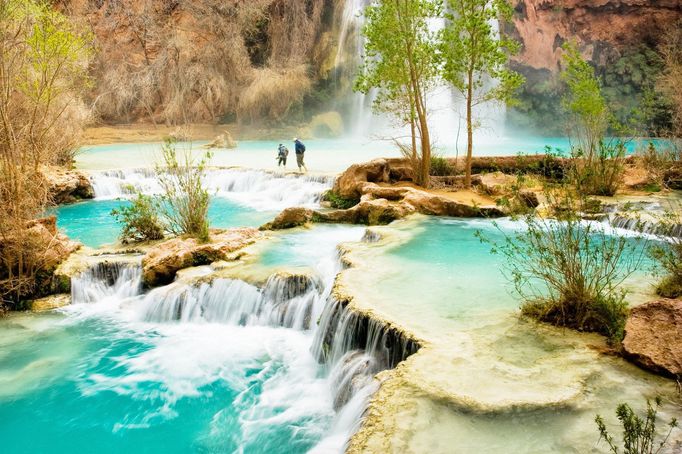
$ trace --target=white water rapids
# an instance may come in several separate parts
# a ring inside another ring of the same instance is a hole
[[[225,169],[210,169],[205,172],[204,183],[210,194],[219,197],[223,197],[254,209],[262,211],[279,210],[293,206],[313,207],[318,205],[322,192],[331,188],[334,182],[334,177],[307,175],[297,175],[268,172],[260,170]],[[153,169],[129,169],[98,172],[91,175],[91,181],[97,200],[104,200],[130,197],[139,192],[147,195],[160,194],[162,190]]]
[[[281,342],[302,346],[301,342],[308,342],[306,358],[298,358],[290,366],[299,369],[286,374],[276,383],[267,403],[256,399],[247,413],[261,414],[268,405],[287,408],[281,417],[308,411],[314,413],[333,412],[332,422],[311,452],[342,452],[349,438],[358,428],[370,396],[378,388],[373,376],[381,370],[394,366],[387,346],[389,342],[380,324],[363,321],[330,296],[335,277],[341,270],[341,264],[336,252],[321,259],[314,268],[315,274],[274,273],[261,288],[241,280],[220,278],[198,283],[177,281],[167,286],[142,292],[140,265],[109,263],[98,265],[72,280],[73,305],[65,310],[76,317],[110,317],[126,327],[141,325],[146,333],[152,329],[168,334],[168,342],[179,347],[178,351],[169,353],[182,363],[199,359],[203,365],[193,375],[218,366],[211,363],[224,360],[219,345],[211,345],[209,355],[204,344],[196,345],[202,351],[187,351],[171,339],[185,339],[191,345],[196,343],[197,333],[213,336],[222,331],[215,342],[221,342],[227,352],[233,350],[234,344],[249,351],[259,345],[267,345],[263,330],[274,330]],[[150,373],[139,358],[134,364],[145,377]],[[157,352],[152,360],[162,362],[162,367],[179,367],[166,365],[166,360],[157,356]],[[291,390],[300,388],[308,396],[294,395]],[[98,386],[121,386],[103,380]],[[237,329],[240,340],[229,336]],[[363,231],[358,230],[355,240],[360,240]],[[181,385],[177,392],[182,392],[187,385]],[[179,386],[174,383],[169,388],[174,389]]]

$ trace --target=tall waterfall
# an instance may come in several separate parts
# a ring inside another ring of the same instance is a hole
[[[437,147],[453,147],[456,143],[461,146],[466,143],[465,106],[462,96],[444,83],[439,83],[428,93],[427,102],[430,111],[429,120],[429,127],[433,143]],[[338,49],[335,61],[337,72],[350,79],[354,78],[363,54],[364,39],[360,33],[365,20],[362,14],[366,6],[370,4],[372,0],[346,0],[339,29],[338,42]],[[391,126],[392,120],[384,115],[372,114],[372,104],[376,96],[376,91],[365,95],[354,92],[348,99],[347,113],[348,121],[347,132],[354,137],[367,138],[373,137],[386,138],[408,135],[407,127],[396,128]],[[481,128],[476,131],[477,141],[503,136],[506,113],[506,108],[488,103],[475,107],[476,118],[481,121]],[[437,31],[446,26],[444,18],[430,21],[431,31]],[[494,20],[491,24],[495,33],[499,33],[499,22]]]
[[[217,278],[211,281],[192,283],[177,281],[167,286],[154,289],[144,294],[141,285],[141,268],[139,264],[106,263],[97,265],[72,280],[73,303],[77,305],[96,306],[104,304],[109,309],[116,300],[125,306],[135,319],[144,323],[162,325],[184,323],[241,326],[267,326],[309,332],[311,342],[310,353],[323,366],[336,415],[329,431],[312,452],[341,452],[349,439],[359,426],[371,396],[378,386],[373,377],[379,371],[393,367],[416,350],[416,344],[403,338],[395,330],[365,316],[356,313],[330,295],[335,279],[342,268],[341,259],[326,256],[316,267],[317,275],[278,272],[272,275],[263,286],[259,287],[238,279]]]
[[[255,170],[225,169],[210,169],[206,171],[204,181],[210,193],[220,197],[228,198],[247,206],[261,210],[277,210],[292,206],[316,206],[320,199],[321,194],[332,186],[334,181],[333,177],[288,175]],[[157,194],[162,192],[153,169],[136,169],[132,170],[117,170],[100,172],[90,175],[96,199],[111,199],[129,197],[138,192],[146,194]]]

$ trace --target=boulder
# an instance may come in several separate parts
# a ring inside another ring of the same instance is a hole
[[[238,147],[238,143],[234,140],[229,131],[224,131],[223,133],[215,138],[214,141],[204,146],[204,148],[211,149],[217,148],[228,149],[233,149]]]
[[[390,181],[390,169],[387,160],[383,159],[378,159],[362,164],[355,164],[348,168],[335,182],[333,191],[337,195],[346,199],[359,199],[362,195],[362,188],[367,182],[376,183],[386,183]]]
[[[480,207],[455,201],[442,196],[431,194],[425,191],[413,190],[404,198],[404,203],[409,204],[416,211],[422,214],[440,216],[463,217],[499,217],[504,215],[502,211],[498,208],[493,206],[488,206]]]
[[[499,172],[480,175],[478,181],[478,185],[487,195],[500,195],[508,191],[511,186],[518,181],[516,177]]]
[[[312,210],[300,207],[292,207],[284,210],[271,222],[260,227],[260,230],[277,230],[288,229],[302,226],[311,221],[314,214]]]
[[[682,300],[658,300],[641,305],[632,309],[626,323],[624,339],[622,343],[625,357],[647,370],[664,375],[677,377],[682,375],[682,312]]]
[[[235,260],[239,258],[239,250],[253,243],[263,235],[257,229],[249,228],[239,228],[241,229],[217,230],[211,231],[210,241],[206,243],[201,243],[195,238],[178,237],[158,244],[148,251],[142,260],[144,284],[150,287],[164,285],[171,283],[179,270],[190,267],[210,264],[217,261],[226,260]]]
[[[536,208],[540,205],[540,201],[537,193],[533,191],[524,189],[524,190],[519,191],[518,196],[519,200],[527,207],[532,209]]]
[[[72,203],[81,200],[94,198],[94,190],[87,175],[79,171],[53,167],[45,167],[42,172],[47,181],[53,202],[57,204]]]

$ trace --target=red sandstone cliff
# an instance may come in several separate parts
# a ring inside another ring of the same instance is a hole
[[[537,69],[547,69],[553,72],[558,71],[561,52],[560,46],[567,40],[576,40],[586,56],[599,65],[606,64],[609,57],[623,47],[644,42],[650,44],[655,44],[662,29],[674,23],[682,17],[682,0],[517,0],[512,28],[506,28],[523,43],[522,52],[513,60],[522,65]]]

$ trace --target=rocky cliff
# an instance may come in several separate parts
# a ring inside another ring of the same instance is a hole
[[[521,52],[512,60],[512,66],[525,75],[528,81],[521,93],[523,104],[517,112],[530,117],[529,124],[537,123],[537,119],[556,119],[559,114],[559,85],[556,77],[561,65],[562,44],[570,40],[575,41],[588,59],[592,62],[603,82],[606,96],[615,107],[616,113],[624,114],[637,104],[642,93],[653,87],[653,79],[660,70],[661,62],[655,50],[665,29],[676,24],[682,17],[682,0],[516,0],[513,22],[504,25],[504,31],[519,40],[522,45]],[[554,126],[551,121],[544,120],[543,128]],[[523,122],[523,118],[517,115],[516,122]]]
[[[248,122],[262,120],[284,121],[304,103],[314,103],[311,93],[324,90],[335,48],[330,34],[340,1],[333,0],[90,0],[60,0],[59,7],[73,17],[88,23],[92,28],[98,53],[92,72],[95,82],[90,99],[100,119],[110,123],[135,121],[141,119],[172,123],[222,120]]]
[[[356,48],[339,51],[340,28],[347,0],[56,0],[61,9],[91,26],[98,51],[92,70],[95,83],[89,97],[97,117],[106,123],[124,123],[141,120],[172,124],[199,121],[283,124],[307,120],[347,94],[352,71],[335,69],[335,59],[345,51],[357,52]],[[561,45],[568,40],[575,40],[588,58],[595,64],[604,82],[607,95],[620,113],[626,113],[639,103],[642,93],[651,88],[662,62],[655,51],[662,30],[682,18],[682,0],[511,0],[516,7],[513,21],[503,25],[503,30],[522,42],[522,50],[511,64],[529,79],[521,94],[523,104],[510,117],[517,125],[538,126],[545,132],[559,132],[560,90],[556,75],[560,68]]]

